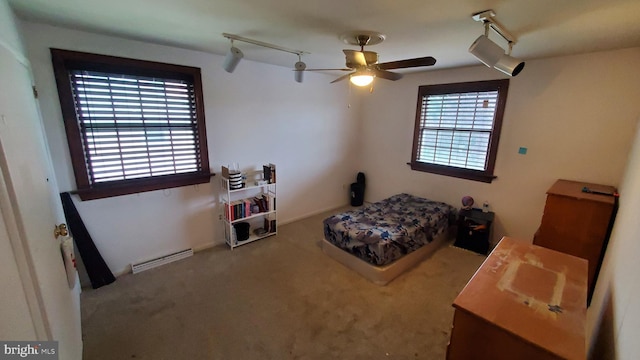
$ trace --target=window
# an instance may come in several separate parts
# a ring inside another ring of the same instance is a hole
[[[52,59],[72,163],[79,195],[84,200],[94,199],[208,182],[210,178],[200,68],[189,67],[55,49],[51,49]]]
[[[423,86],[419,87],[411,165],[411,169],[484,182],[490,182],[495,178],[493,173],[503,114],[506,101],[509,80],[487,81]]]

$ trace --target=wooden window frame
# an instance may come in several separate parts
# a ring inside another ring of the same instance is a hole
[[[71,159],[77,186],[77,192],[82,200],[90,200],[190,185],[205,183],[209,182],[211,176],[209,166],[201,74],[199,68],[110,56],[56,49],[52,48],[51,53],[53,66]],[[85,148],[76,112],[76,106],[73,96],[70,74],[71,70],[79,70],[98,71],[108,73],[186,80],[192,82],[194,89],[194,100],[197,131],[197,141],[196,148],[198,163],[197,172],[182,173],[99,183],[92,184],[89,177],[86,160]]]
[[[419,86],[418,96],[414,132],[412,154],[410,165],[412,170],[427,172],[442,175],[483,182],[490,183],[495,179],[494,172],[495,164],[507,95],[509,83],[509,79],[444,84]],[[478,170],[423,162],[417,161],[418,157],[418,150],[421,132],[422,102],[423,98],[432,95],[486,91],[497,91],[498,91],[493,127],[490,133],[489,145],[487,151],[487,158],[485,170]]]

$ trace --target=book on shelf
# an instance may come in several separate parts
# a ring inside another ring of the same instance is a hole
[[[238,219],[250,216],[251,212],[249,207],[250,205],[244,200],[235,201],[228,203],[226,202],[224,203],[225,219],[229,221],[234,221]]]
[[[243,215],[235,215],[244,217],[254,215],[252,214],[259,213],[272,212],[276,210],[276,201],[274,196],[270,194],[262,194],[249,199],[244,199],[244,211]]]
[[[245,217],[251,216],[252,215],[251,206],[251,202],[249,199],[245,199],[244,201]]]
[[[264,217],[264,229],[269,233],[276,232],[276,220],[274,216],[269,215]]]
[[[225,220],[233,221],[253,215],[257,213],[267,213],[276,211],[276,197],[270,194],[261,194],[252,198],[248,198],[224,203]]]
[[[232,221],[251,216],[257,213],[266,213],[275,211],[275,196],[263,194],[256,197],[233,201],[229,203],[225,202],[224,205],[225,217],[227,220]]]
[[[276,183],[276,168],[275,164],[271,163],[269,163],[269,167],[271,172],[271,183]]]
[[[272,219],[272,218],[268,216],[264,218],[264,229],[269,233],[276,232],[276,219]]]
[[[269,183],[269,184],[276,183],[276,169],[274,164],[270,163],[266,165],[263,165],[263,179]]]
[[[221,166],[221,174],[223,178],[228,179],[229,179],[229,168],[225,166]]]
[[[258,197],[254,197],[253,199],[255,203],[258,207],[259,208],[259,212],[266,212],[266,209],[265,204],[262,200],[264,199]]]
[[[241,213],[240,209],[238,205],[238,201],[234,201],[233,203],[234,213],[234,220],[237,219],[241,218]]]
[[[267,183],[271,183],[271,173],[270,169],[268,165],[263,165],[263,180],[267,181]]]
[[[227,218],[229,221],[233,221],[235,216],[235,210],[232,203],[225,203],[227,212],[228,214]]]

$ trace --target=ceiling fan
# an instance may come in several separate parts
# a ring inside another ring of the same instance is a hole
[[[363,47],[374,45],[384,41],[385,36],[375,32],[369,32],[359,31],[342,35],[341,38],[345,43],[360,46],[360,51],[347,49],[343,50],[346,60],[346,68],[336,69],[307,69],[304,71],[324,71],[329,70],[348,71],[352,72],[336,79],[330,83],[338,82],[350,78],[352,83],[358,86],[367,86],[373,81],[374,77],[395,81],[403,77],[402,74],[389,71],[387,70],[427,66],[431,66],[436,63],[436,59],[432,57],[424,57],[379,63],[378,53],[371,51],[365,51]]]

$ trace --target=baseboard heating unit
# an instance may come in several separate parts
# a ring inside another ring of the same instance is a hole
[[[184,250],[154,259],[147,261],[131,265],[132,273],[136,274],[140,272],[173,262],[179,260],[189,257],[193,255],[193,248],[188,249]]]

